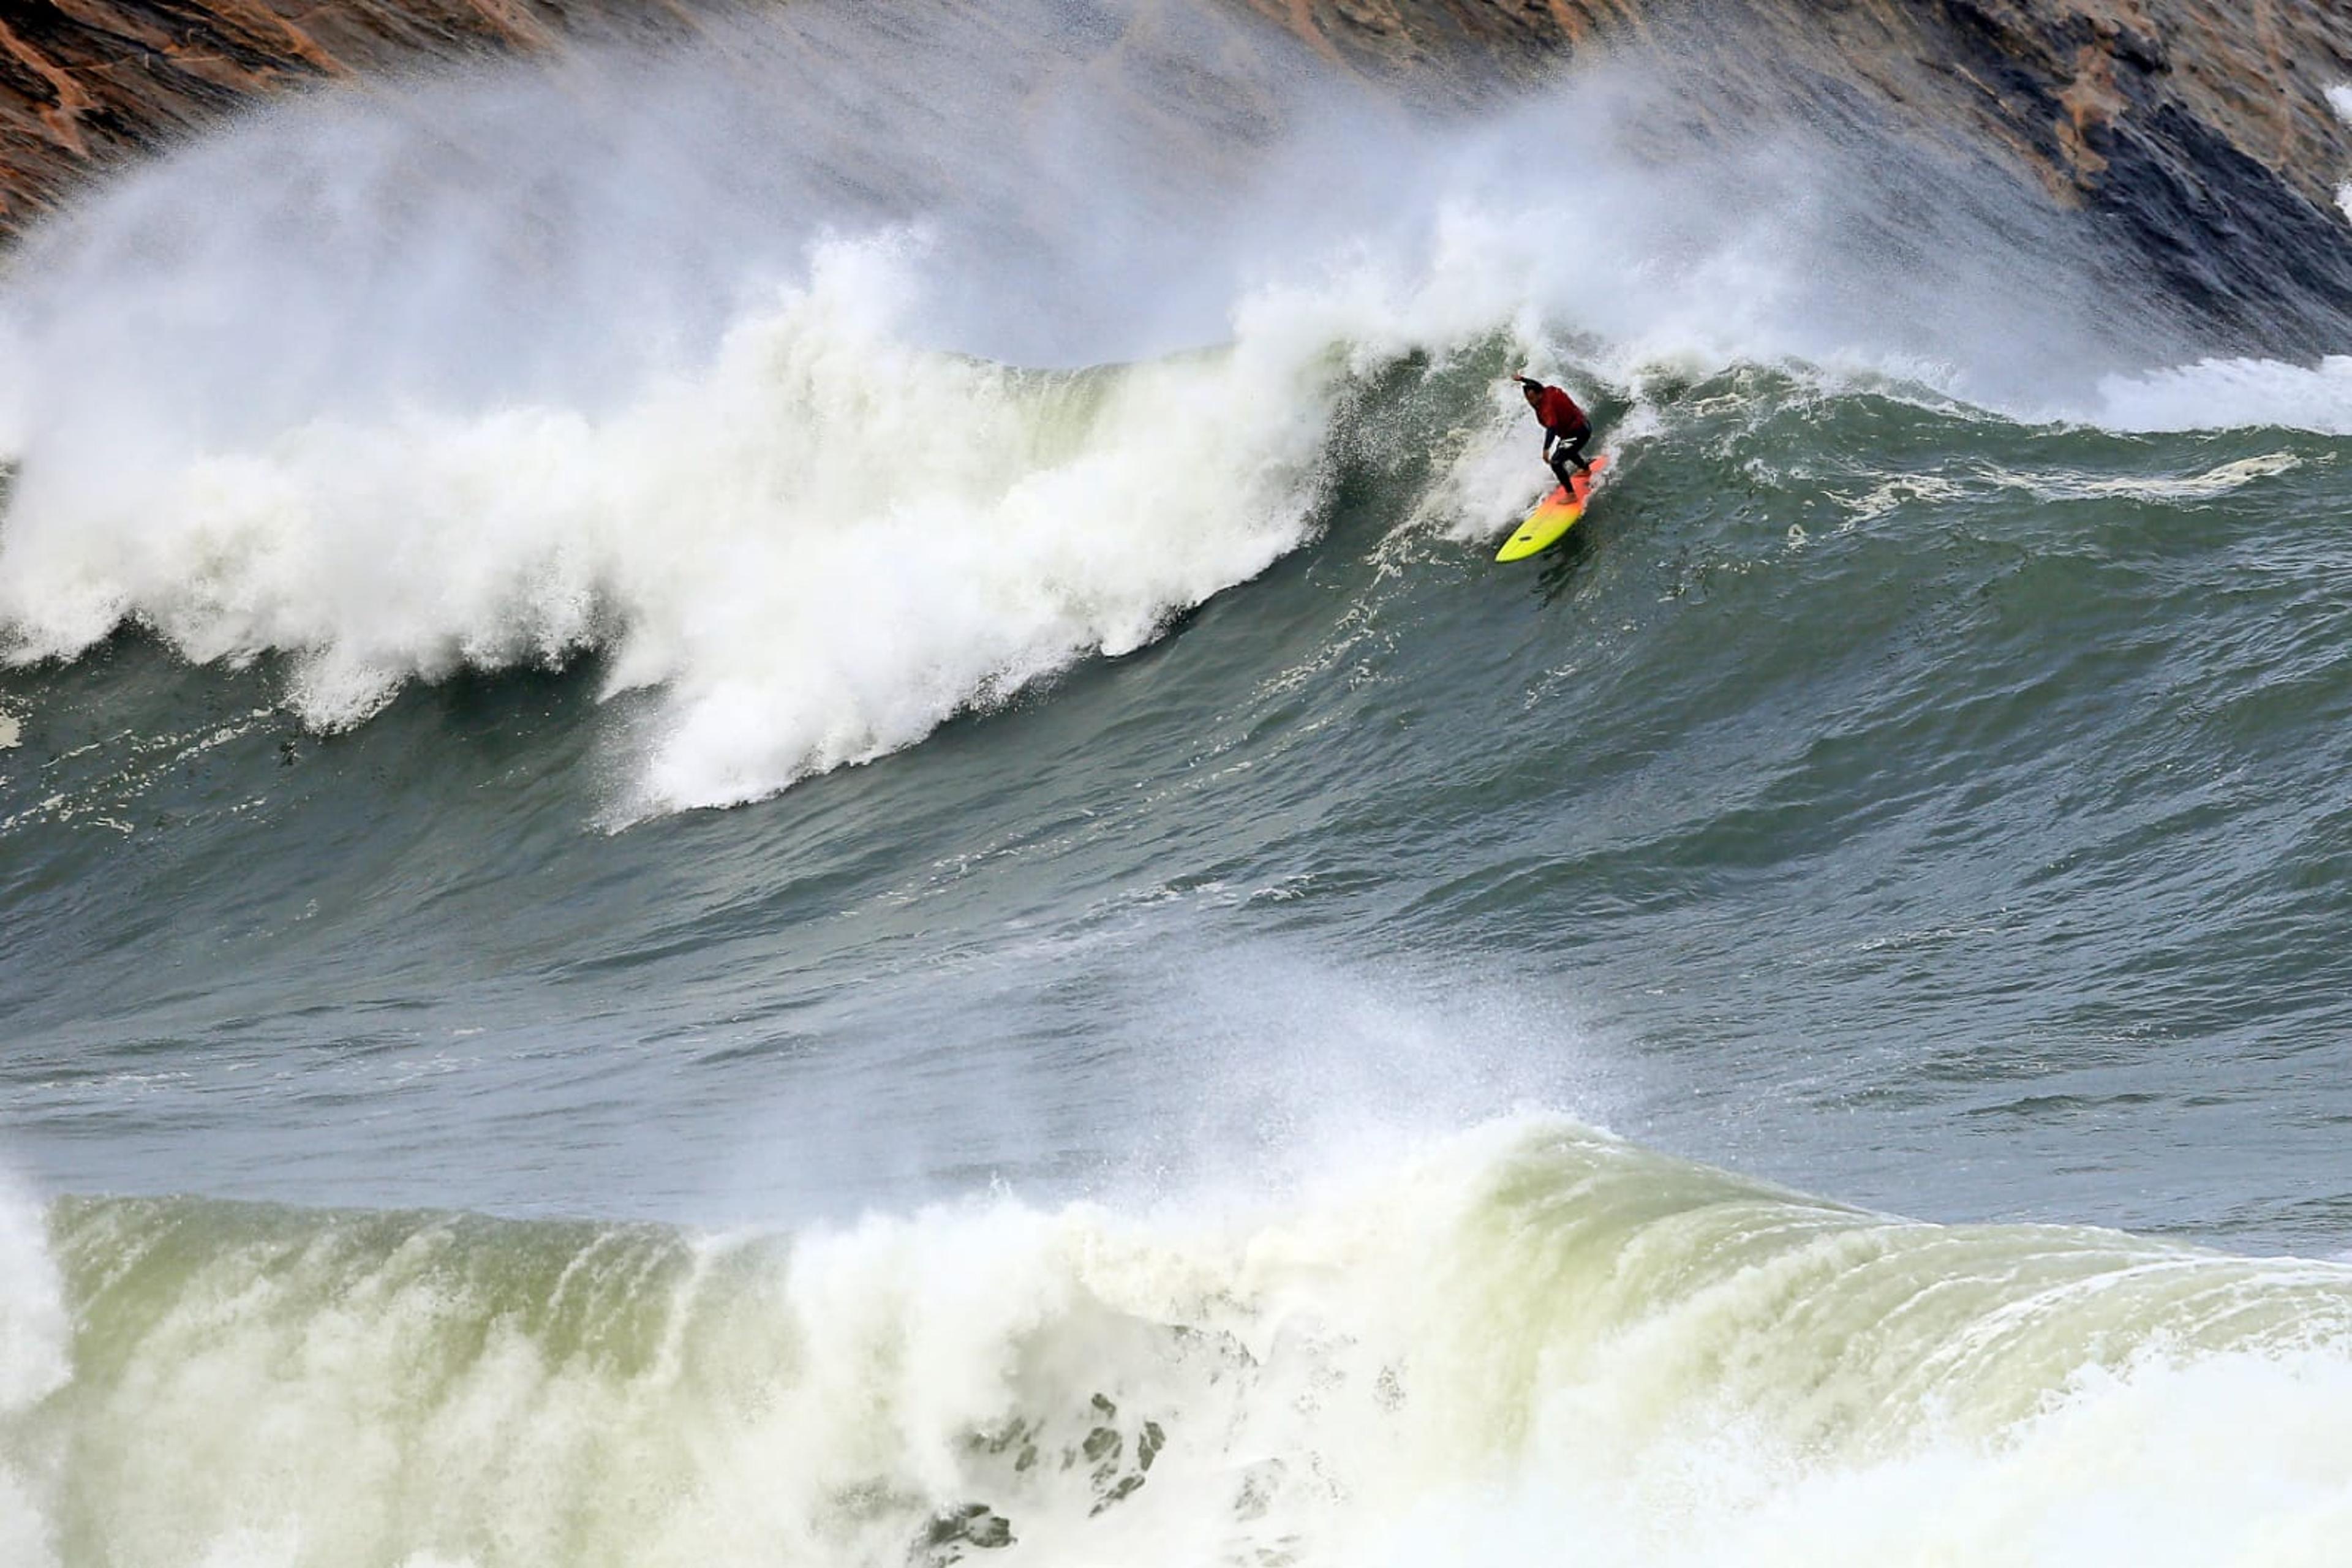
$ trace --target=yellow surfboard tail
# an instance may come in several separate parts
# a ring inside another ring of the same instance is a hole
[[[1562,537],[1585,513],[1594,479],[1606,468],[1610,460],[1605,454],[1591,458],[1589,471],[1573,475],[1572,489],[1555,488],[1497,552],[1497,562],[1513,562],[1542,552]]]

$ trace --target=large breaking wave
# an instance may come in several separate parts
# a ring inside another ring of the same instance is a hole
[[[16,660],[70,658],[132,623],[200,662],[292,656],[284,700],[321,730],[361,723],[410,680],[604,654],[607,689],[656,693],[615,814],[739,802],[895,749],[1092,653],[1121,653],[1312,536],[1336,452],[1395,437],[1351,394],[1398,355],[1467,356],[1493,375],[1523,362],[1634,406],[1611,440],[1639,445],[1643,374],[1777,358],[2022,406],[2088,403],[2091,373],[2145,368],[2132,301],[2103,296],[2077,237],[1997,181],[1770,117],[1694,129],[1668,107],[1698,85],[1632,58],[1474,125],[1408,120],[1204,17],[1040,5],[1023,22],[864,17],[826,8],[670,61],[616,61],[597,76],[498,74],[282,110],[123,180],[36,238],[1,303],[0,443],[17,468],[0,539],[0,622]],[[1501,527],[1535,489],[1517,405],[1502,389],[1461,408],[1433,515],[1468,532]],[[2111,385],[2113,416],[2137,425],[2182,418],[2157,380]]]

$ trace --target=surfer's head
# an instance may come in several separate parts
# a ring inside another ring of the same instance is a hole
[[[1532,404],[1538,402],[1543,389],[1543,384],[1523,374],[1516,374],[1512,378],[1518,383],[1525,396]]]

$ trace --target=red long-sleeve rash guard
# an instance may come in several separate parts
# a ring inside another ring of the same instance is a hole
[[[1542,389],[1536,405],[1538,419],[1548,432],[1572,433],[1585,426],[1588,421],[1583,410],[1567,393],[1559,387],[1547,385]]]

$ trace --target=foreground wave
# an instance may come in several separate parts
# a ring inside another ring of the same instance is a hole
[[[16,1516],[11,1561],[121,1565],[839,1563],[1540,1561],[1559,1553],[1639,1563],[1965,1562],[2322,1563],[2352,1501],[2334,1456],[2352,1435],[2352,1268],[2231,1258],[2089,1229],[1922,1226],[1821,1203],[1654,1155],[1568,1122],[1492,1123],[1391,1166],[1330,1174],[1310,1196],[1278,1207],[1036,1210],[1000,1198],[791,1237],[703,1237],[656,1227],[252,1207],[190,1200],[67,1200],[48,1215],[49,1275],[18,1246],[6,1284],[12,1349],[1,1443]]]

